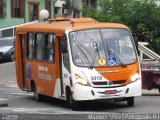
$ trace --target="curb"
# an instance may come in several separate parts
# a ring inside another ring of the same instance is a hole
[[[147,90],[143,89],[142,91],[142,95],[160,95],[159,91],[158,90],[158,89]]]
[[[0,99],[0,107],[3,107],[8,106],[8,99]]]

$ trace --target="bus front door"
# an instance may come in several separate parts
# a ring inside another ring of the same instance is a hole
[[[63,61],[62,59],[63,57],[62,58],[63,54],[61,51],[61,44],[63,41],[63,37],[61,36],[58,37],[58,43],[59,41],[58,45],[59,43],[59,63],[60,77],[60,84],[61,90],[60,88],[61,91],[60,96],[64,96],[64,92],[63,83],[64,85],[63,79],[64,81],[63,74],[64,74],[63,71],[63,63],[62,65]]]

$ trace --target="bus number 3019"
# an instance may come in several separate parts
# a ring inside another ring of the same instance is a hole
[[[97,80],[102,80],[102,76],[91,76],[91,79],[92,81]]]

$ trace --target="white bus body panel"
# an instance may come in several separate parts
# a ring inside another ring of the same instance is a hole
[[[85,86],[80,85],[78,84],[74,85],[74,91],[73,95],[74,99],[78,101],[85,100],[93,100],[108,99],[121,98],[130,97],[141,96],[142,92],[142,89],[140,85],[141,85],[141,81],[140,79],[138,80],[137,81],[132,83],[125,86],[113,88],[96,88]],[[101,94],[108,90],[116,90],[119,91],[115,94]],[[128,93],[126,93],[127,88],[129,89]],[[91,91],[95,92],[94,93],[94,95],[93,95]]]

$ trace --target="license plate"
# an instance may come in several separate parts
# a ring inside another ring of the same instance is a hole
[[[117,90],[107,90],[106,89],[105,94],[116,94],[117,92]]]

